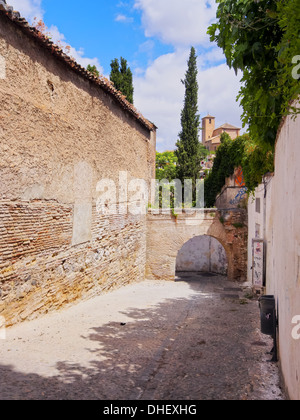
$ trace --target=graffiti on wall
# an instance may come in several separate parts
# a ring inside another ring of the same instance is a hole
[[[237,167],[234,173],[235,179],[235,185],[241,187],[245,187],[245,182],[242,168],[241,167]]]
[[[236,205],[240,203],[245,197],[247,193],[247,187],[242,187],[238,192],[234,199],[230,200],[230,205]]]
[[[235,206],[239,204],[245,197],[247,192],[247,187],[246,187],[242,168],[240,167],[239,167],[235,169],[234,176],[234,183],[236,188],[239,188],[237,193],[235,197],[231,200],[230,199],[229,204]]]
[[[263,240],[253,240],[253,264],[252,268],[253,274],[253,286],[259,288],[263,287],[264,281],[264,245]]]

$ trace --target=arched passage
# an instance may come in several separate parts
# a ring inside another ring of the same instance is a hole
[[[146,277],[149,279],[169,280],[174,282],[175,278],[176,262],[178,253],[185,244],[191,239],[205,235],[217,239],[224,249],[226,254],[228,267],[227,275],[229,280],[234,281],[245,281],[247,270],[247,212],[241,209],[236,209],[236,211],[228,210],[222,212],[209,210],[180,214],[176,217],[165,214],[159,214],[151,213],[147,215],[147,238],[146,261]]]
[[[208,272],[223,275],[227,275],[228,271],[228,260],[225,249],[217,239],[208,235],[200,235],[202,236],[197,236],[190,239],[185,243],[177,253],[176,262],[176,273],[189,272]]]

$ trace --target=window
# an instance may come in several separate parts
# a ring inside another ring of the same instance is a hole
[[[212,119],[209,119],[209,124],[213,123],[212,122]]]
[[[258,213],[262,212],[261,211],[261,207],[260,198],[256,198],[255,205],[257,214]]]
[[[260,238],[260,233],[261,235],[260,228],[260,224],[257,224],[256,222],[255,227],[255,238],[258,239]]]

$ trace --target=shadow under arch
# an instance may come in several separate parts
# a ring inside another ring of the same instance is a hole
[[[219,239],[207,234],[195,236],[187,240],[179,250],[176,257],[175,272],[177,276],[179,273],[194,272],[210,273],[227,276],[228,272],[228,256],[225,248]]]

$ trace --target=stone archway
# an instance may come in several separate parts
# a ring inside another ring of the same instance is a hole
[[[204,235],[200,236],[197,236],[190,239],[186,242],[178,252],[176,259],[176,274],[186,272],[207,272],[227,276],[228,270],[228,260],[225,249],[219,241],[213,237],[208,235]]]
[[[219,211],[210,209],[197,211],[184,212],[176,217],[169,214],[153,213],[148,214],[147,219],[147,241],[146,264],[146,277],[149,279],[157,279],[174,281],[175,277],[177,256],[179,251],[187,241],[197,236],[208,235],[218,240],[225,250],[228,264],[228,280],[241,282],[246,281],[247,271],[247,212],[241,209]]]

